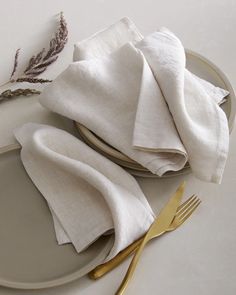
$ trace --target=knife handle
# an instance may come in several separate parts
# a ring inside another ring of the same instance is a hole
[[[88,274],[89,278],[95,280],[101,277],[112,270],[113,269],[120,264],[130,255],[136,251],[142,242],[144,237],[141,237],[141,238],[137,240],[120,252],[113,258],[107,262],[103,264],[99,265],[95,268],[89,273]]]

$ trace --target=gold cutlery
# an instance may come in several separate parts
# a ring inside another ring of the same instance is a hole
[[[152,239],[158,236],[167,230],[176,213],[177,209],[183,193],[183,185],[181,185],[177,191],[169,201],[165,207],[163,208],[158,216],[150,227],[148,231],[144,237],[139,247],[132,260],[124,278],[120,286],[115,294],[120,295],[124,294],[125,291],[128,285],[128,284],[132,277],[136,268],[138,262],[141,256],[143,250],[146,244]]]
[[[115,268],[117,266],[123,262],[127,257],[135,252],[138,248],[142,242],[144,236],[142,237],[131,244],[119,253],[112,259],[105,263],[98,266],[94,269],[88,274],[90,278],[95,280],[98,279]],[[168,232],[172,231],[176,229],[186,221],[200,204],[199,200],[196,195],[192,195],[191,197],[187,199],[184,203],[179,206],[175,215],[170,225],[167,229],[163,234],[166,232]]]

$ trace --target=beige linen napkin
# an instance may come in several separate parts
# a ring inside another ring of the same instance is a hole
[[[102,235],[108,234],[114,235],[115,241],[107,259],[112,258],[120,251],[145,233],[154,219],[154,215],[143,193],[135,179],[128,173],[120,167],[96,152],[80,140],[68,133],[54,127],[29,123],[19,128],[15,131],[15,135],[22,147],[21,154],[21,158],[24,166],[30,177],[47,201],[57,223],[57,228],[60,224],[66,235],[73,244],[77,252],[81,252]]]
[[[142,54],[132,45],[143,39],[141,35],[132,21],[126,17],[105,29],[95,34],[89,38],[80,42],[75,45],[74,56],[74,60],[82,59],[78,71],[73,79],[72,67],[60,75],[56,80],[55,88],[48,88],[42,95],[40,100],[43,105],[55,112],[62,114],[80,122],[89,128],[106,141],[130,157],[149,169],[154,173],[161,175],[169,170],[178,170],[185,166],[187,159],[186,152],[177,134],[172,118],[170,118],[168,108],[164,100],[153,102],[162,108],[163,115],[169,120],[166,120],[166,129],[169,134],[168,138],[163,130],[158,129],[162,136],[160,142],[160,153],[144,152],[133,149],[132,142],[132,135],[140,87],[140,81],[144,78],[144,86],[148,80],[147,92],[140,93],[144,96],[148,95],[152,97],[159,96],[160,90],[150,68]],[[71,94],[75,99],[73,103],[70,99],[64,100],[63,98],[65,89],[73,92]],[[58,93],[57,99],[61,96],[59,105],[53,102],[55,94],[53,89]],[[92,70],[86,74],[80,71],[81,66],[85,68],[85,66]],[[83,94],[80,98],[76,98],[81,89]],[[62,75],[67,77],[64,84]],[[172,149],[168,151],[166,147],[170,145]],[[91,80],[87,86],[87,84],[90,74]],[[52,94],[51,100],[46,99]],[[93,90],[96,91],[96,95],[92,94]],[[73,108],[74,114],[70,113]],[[63,84],[58,83],[59,79]],[[114,86],[114,81],[118,82]],[[128,44],[129,40],[132,44]],[[130,59],[128,63],[126,59]],[[109,54],[115,52],[110,56]],[[102,83],[107,80],[105,84]],[[83,90],[84,85],[86,89]],[[65,104],[63,107],[61,103]]]
[[[166,33],[164,41],[160,37],[157,42],[153,35],[162,36],[164,32],[157,32],[137,42],[123,44],[119,43],[115,46],[111,37],[111,49],[117,49],[110,54],[106,47],[103,55],[101,49],[104,42],[109,43],[108,37],[102,42],[104,31],[91,37],[90,41],[85,41],[76,45],[75,52],[86,52],[91,42],[98,43],[99,51],[94,50],[96,58],[92,58],[92,49],[88,56],[89,60],[85,60],[73,63],[41,94],[40,102],[49,109],[80,122],[113,146],[154,173],[161,176],[166,172],[180,170],[185,164],[189,157],[192,170],[197,177],[205,181],[220,182],[224,167],[227,154],[228,136],[227,120],[217,104],[228,94],[225,90],[219,88],[195,76],[185,69],[185,56],[183,48],[179,40],[171,33]],[[222,132],[218,137],[219,126]],[[201,116],[206,116],[201,123]],[[176,41],[169,45],[172,39]],[[209,140],[204,139],[207,134]],[[218,149],[217,144],[223,147]],[[223,124],[219,125],[219,121]]]
[[[107,142],[154,173],[161,175],[169,170],[178,170],[184,167],[187,160],[187,155],[180,139],[177,134],[174,123],[170,115],[164,99],[155,101],[159,108],[158,112],[162,113],[166,117],[159,116],[160,120],[165,120],[165,130],[159,130],[162,137],[160,140],[160,151],[154,153],[150,151],[142,151],[134,148],[132,144],[132,137],[136,114],[137,107],[140,96],[154,98],[160,98],[160,90],[149,66],[140,50],[136,49],[131,43],[127,43],[112,53],[100,59],[91,59],[73,63],[48,86],[45,89],[40,98],[40,102],[46,107],[54,111],[77,121],[83,124],[98,135]],[[144,91],[140,92],[140,84],[147,85]],[[171,147],[171,151],[166,149],[167,145]]]

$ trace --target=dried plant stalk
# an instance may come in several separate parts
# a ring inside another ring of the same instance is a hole
[[[68,32],[67,25],[62,12],[60,14],[60,20],[58,29],[54,36],[51,40],[49,45],[49,49],[47,50],[44,48],[37,54],[31,57],[25,70],[23,75],[13,78],[17,69],[19,53],[20,49],[17,49],[14,60],[14,66],[9,81],[0,86],[3,86],[9,83],[19,82],[38,83],[48,83],[52,81],[48,79],[40,79],[35,77],[46,71],[46,69],[58,59],[59,54],[64,48],[68,40]]]
[[[10,99],[14,97],[25,96],[29,96],[37,94],[40,94],[41,92],[35,89],[31,89],[27,88],[28,89],[22,89],[21,88],[14,90],[8,89],[1,93],[0,96],[0,102],[6,100]]]
[[[24,75],[28,77],[35,77],[44,72],[47,68],[50,65],[56,61],[58,57],[58,54],[63,50],[68,39],[68,32],[67,25],[62,12],[60,14],[60,24],[58,29],[56,33],[55,34],[54,38],[52,38],[50,42],[48,51],[46,52],[45,48],[42,49],[38,54],[34,56],[29,60],[28,65],[24,71]]]

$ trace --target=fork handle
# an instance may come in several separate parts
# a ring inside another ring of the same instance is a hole
[[[127,257],[136,251],[142,242],[144,237],[141,237],[141,238],[137,240],[131,244],[123,250],[117,254],[114,258],[105,263],[100,265],[95,268],[88,274],[89,278],[96,280],[104,275],[109,272],[124,261]]]
[[[133,276],[135,270],[140,257],[145,246],[149,240],[150,239],[148,234],[146,234],[141,243],[138,249],[134,255],[132,260],[127,271],[125,276],[120,286],[115,294],[116,295],[123,295],[126,288],[129,282]]]

